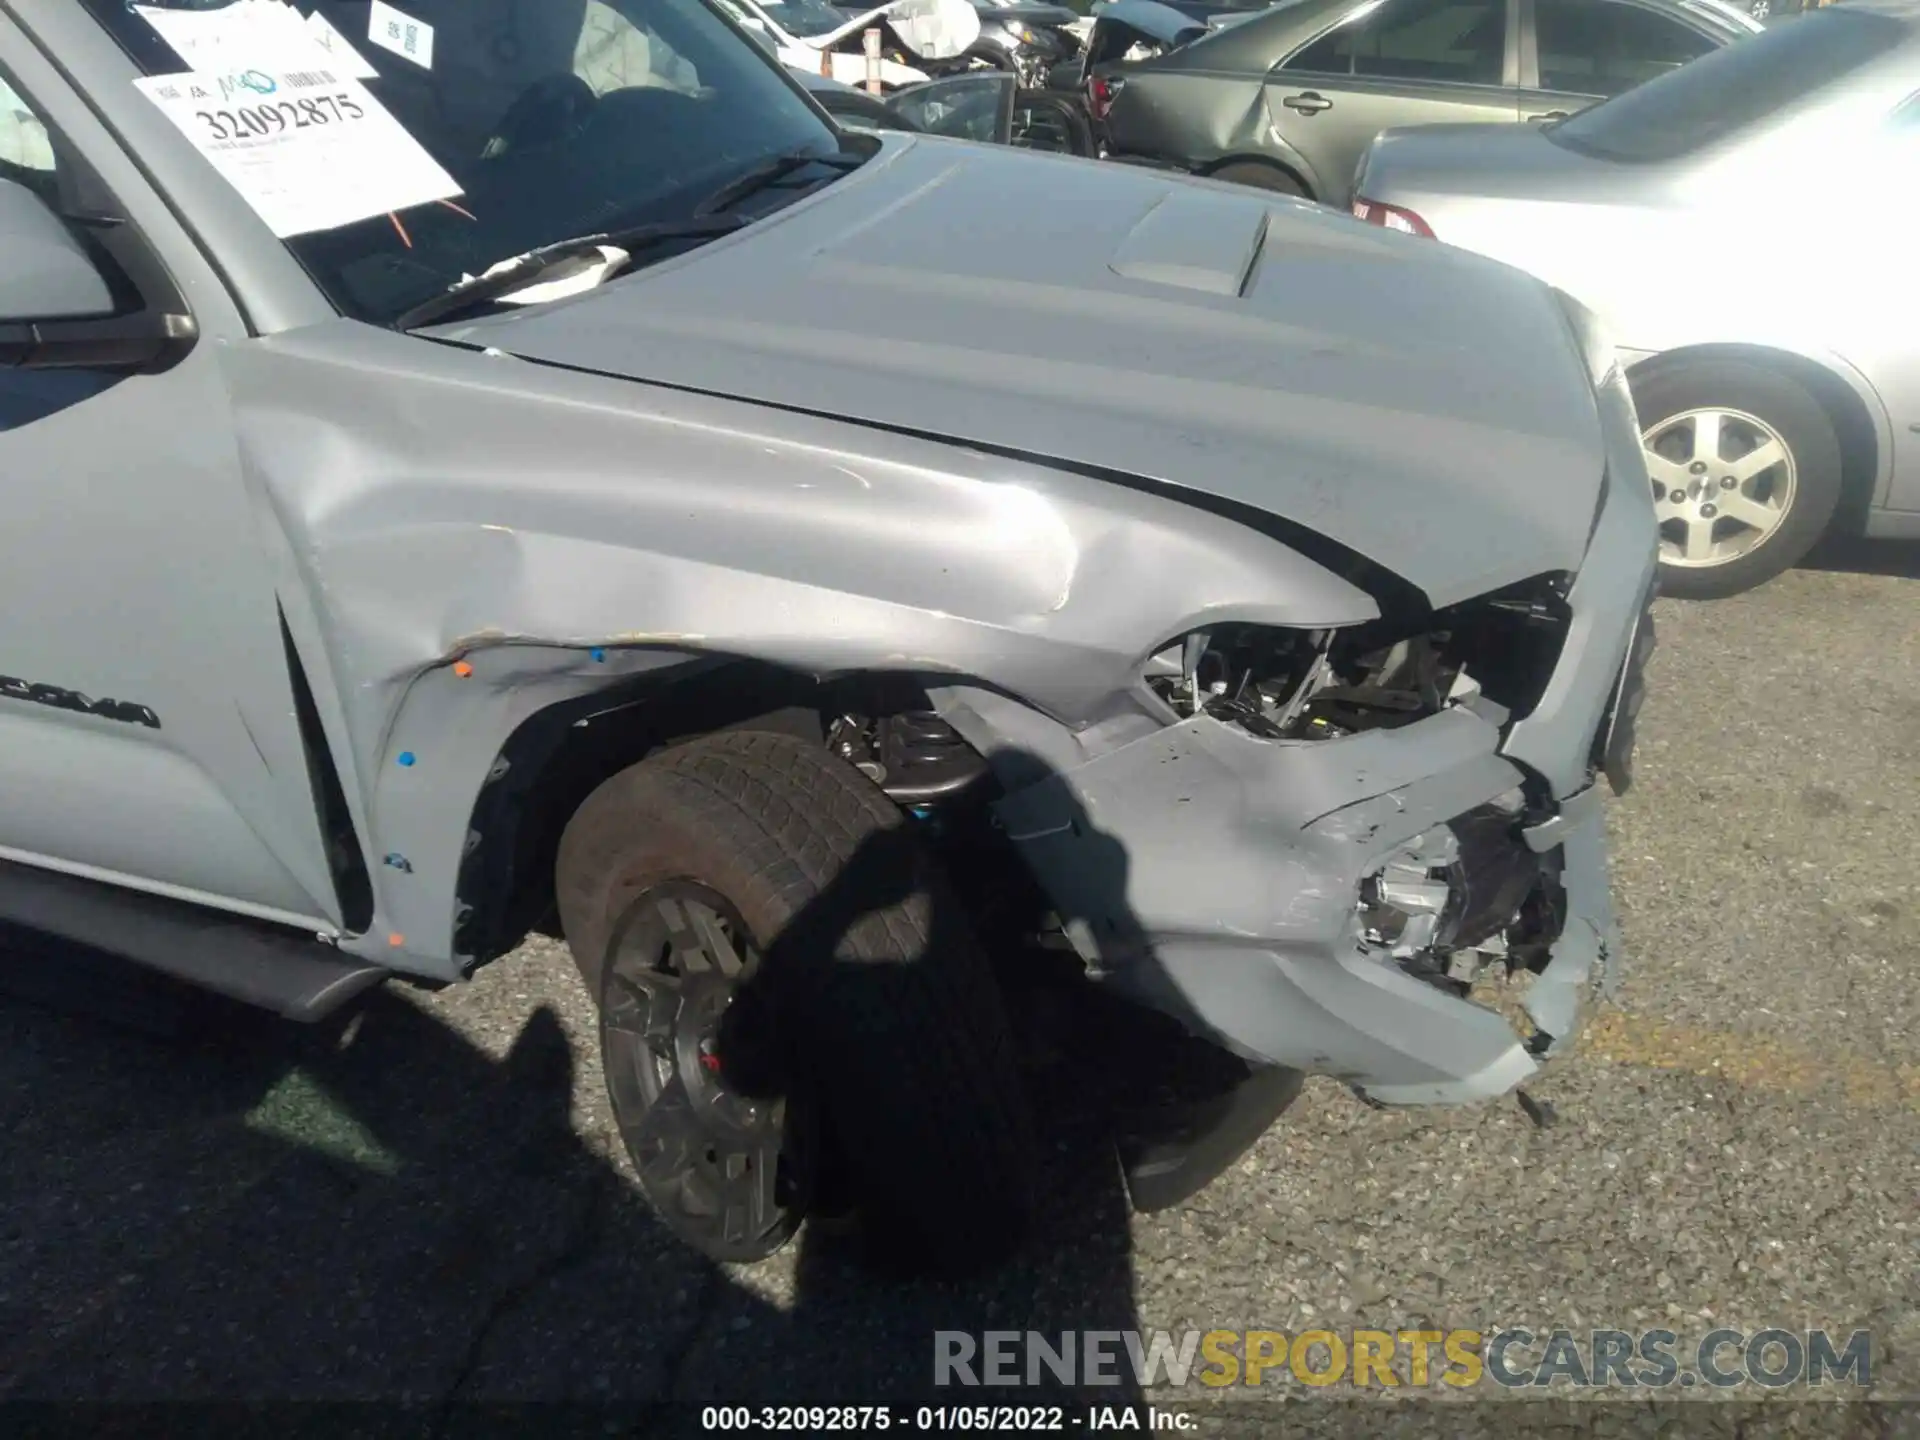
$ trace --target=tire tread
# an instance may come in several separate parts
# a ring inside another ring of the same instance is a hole
[[[956,899],[914,836],[899,836],[912,853],[913,883],[904,898],[864,909],[825,963],[796,966],[780,995],[796,1012],[805,1060],[846,1143],[872,1241],[889,1263],[965,1271],[1002,1257],[1025,1229],[1031,1210],[1032,1130],[1001,998],[984,956],[959,917]],[[725,873],[697,877],[735,895],[745,914],[773,916],[781,928],[830,888],[864,845],[907,824],[893,803],[850,766],[793,736],[735,730],[668,748],[606,781],[583,803],[564,835],[556,878],[565,930],[592,985],[626,886],[635,893],[661,869],[634,866],[636,819],[664,823],[678,841],[698,835],[699,863]]]

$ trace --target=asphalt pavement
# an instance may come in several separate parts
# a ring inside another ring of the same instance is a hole
[[[1130,1218],[1104,1133],[1113,1036],[1047,990],[1033,1000],[1031,1079],[1044,1104],[1047,1200],[1039,1239],[1021,1266],[972,1287],[900,1284],[871,1277],[829,1239],[807,1235],[763,1265],[719,1269],[680,1251],[646,1212],[611,1134],[586,998],[565,955],[543,940],[438,995],[391,986],[347,1021],[304,1030],[207,1002],[75,954],[9,951],[0,1024],[0,1400],[364,1400],[381,1406],[347,1414],[424,1433],[472,1431],[468,1402],[576,1400],[596,1428],[699,1428],[699,1405],[925,1399],[936,1330],[1495,1329],[1870,1330],[1873,1396],[1920,1398],[1920,1006],[1913,983],[1920,915],[1920,575],[1912,550],[1856,547],[1743,598],[1702,606],[1664,601],[1635,789],[1609,809],[1629,964],[1618,1000],[1529,1095],[1447,1112],[1380,1112],[1320,1079],[1242,1163],[1181,1209]],[[1551,1423],[1576,1434],[1911,1434],[1916,1412],[1832,1403],[1847,1385],[1722,1406],[1695,1392],[1554,1407]],[[1210,1428],[1453,1435],[1514,1397],[1483,1384],[1424,1407],[1292,1403],[1354,1393],[1277,1378],[1259,1389],[1156,1391],[1145,1398]]]

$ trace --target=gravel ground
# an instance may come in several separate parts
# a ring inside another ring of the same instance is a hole
[[[924,1396],[935,1329],[1032,1329],[1671,1328],[1686,1346],[1714,1327],[1872,1330],[1874,1395],[1920,1397],[1920,1055],[1911,972],[1920,911],[1913,816],[1920,807],[1920,599],[1906,552],[1859,550],[1732,602],[1662,607],[1636,790],[1610,809],[1630,965],[1619,1001],[1530,1093],[1552,1109],[1544,1126],[1511,1100],[1445,1113],[1379,1113],[1319,1080],[1243,1162],[1182,1209],[1129,1218],[1104,1135],[1102,1051],[1082,1017],[1050,1015],[1056,1043],[1033,1067],[1049,1105],[1047,1203],[1041,1238],[1022,1267],[972,1288],[883,1285],[814,1237],[756,1267],[715,1269],[674,1248],[637,1199],[602,1098],[588,1005],[563,954],[538,942],[454,992],[384,992],[348,1023],[303,1030],[241,1014],[69,954],[12,952],[3,964],[16,997],[0,1002],[0,1399],[409,1401],[417,1409],[353,1411],[359,1423],[471,1431],[467,1401],[614,1401],[620,1427],[695,1426],[700,1403],[873,1402]],[[1517,1428],[1512,1396],[1485,1384],[1420,1407],[1295,1405],[1306,1387],[1276,1377],[1258,1391],[1160,1390],[1147,1398],[1212,1430],[1444,1434]],[[1920,1413],[1894,1407],[1685,1403],[1671,1390],[1660,1402],[1529,1406],[1524,1418],[1571,1434],[1914,1433]]]

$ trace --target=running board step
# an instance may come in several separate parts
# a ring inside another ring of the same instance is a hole
[[[0,921],[121,957],[194,985],[302,1022],[318,1021],[389,976],[387,969],[351,959],[309,934],[121,887],[12,862],[0,861]]]

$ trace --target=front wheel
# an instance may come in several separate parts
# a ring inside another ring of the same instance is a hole
[[[1006,1258],[1023,1236],[1032,1210],[1033,1133],[994,976],[945,882],[895,806],[861,774],[821,749],[789,736],[729,731],[667,750],[606,780],[576,811],[560,842],[555,888],[567,941],[601,1008],[603,1059],[616,1120],[648,1201],[680,1238],[717,1260],[753,1260],[773,1252],[792,1235],[820,1192],[844,1194],[872,1257],[891,1268],[964,1274]]]
[[[1832,423],[1818,401],[1802,385],[1772,371],[1738,361],[1700,361],[1660,368],[1632,383],[1659,526],[1659,560],[1661,593],[1684,598],[1724,598],[1755,588],[1798,563],[1826,531],[1841,499],[1841,452]]]

